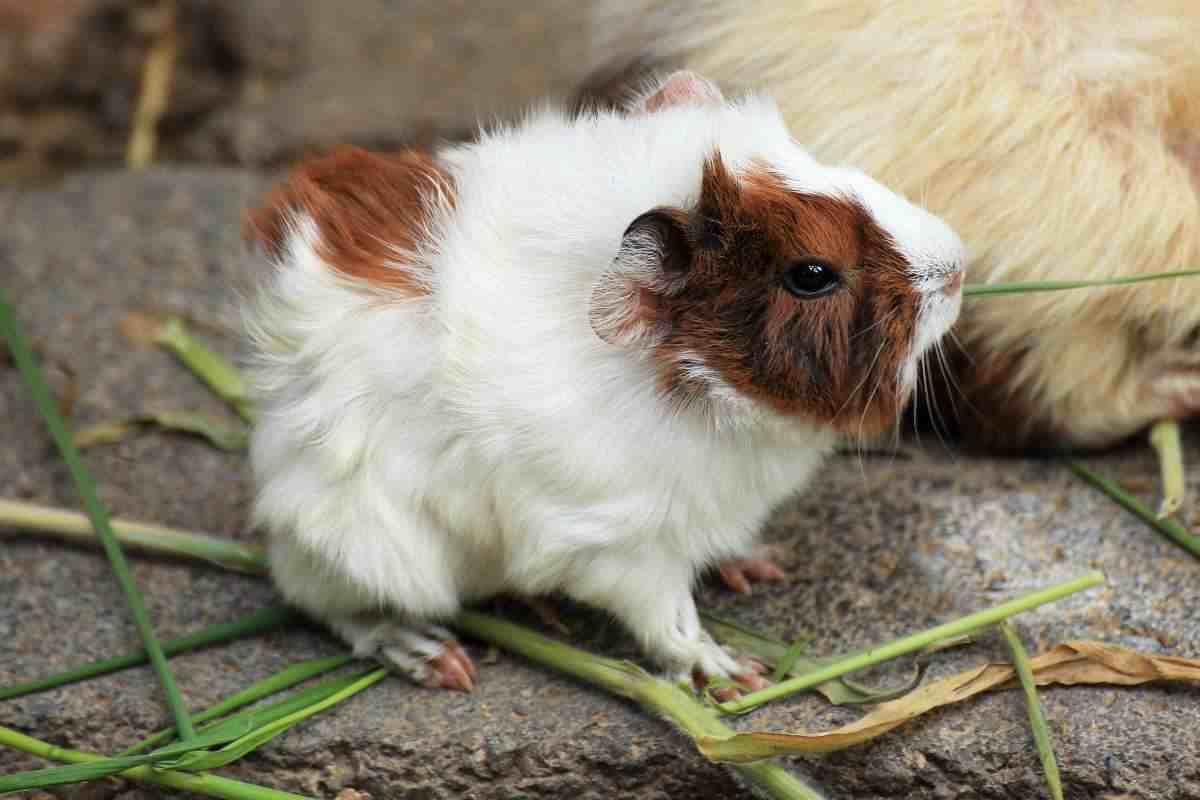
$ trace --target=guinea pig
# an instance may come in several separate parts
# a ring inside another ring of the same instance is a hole
[[[963,244],[944,222],[856,170],[819,164],[793,141],[773,101],[755,93],[727,100],[713,83],[682,71],[648,88],[623,109],[577,114],[545,106],[468,144],[382,154],[347,147],[302,163],[247,216],[245,231],[261,278],[244,305],[247,375],[260,414],[251,438],[255,521],[268,532],[271,573],[285,599],[324,622],[353,646],[424,685],[471,689],[476,675],[468,655],[442,626],[462,606],[502,592],[528,596],[558,592],[614,615],[668,674],[734,678],[753,688],[764,680],[705,634],[692,596],[693,583],[704,570],[718,565],[731,584],[778,574],[756,555],[756,536],[767,514],[811,477],[841,435],[870,435],[891,425],[916,382],[918,363],[955,321],[961,304]]]
[[[763,86],[775,96],[796,137],[818,160],[852,164],[945,218],[962,236],[972,252],[970,272],[976,282],[1115,277],[1200,267],[1200,2],[1175,0],[1123,3],[1106,0],[934,0],[918,3],[853,0],[781,3],[770,0],[608,0],[597,5],[595,66],[606,69],[638,60],[691,67],[724,84]],[[947,348],[955,363],[943,414],[972,443],[991,448],[1097,448],[1114,444],[1160,419],[1194,416],[1200,409],[1200,280],[1187,278],[1135,286],[969,300],[955,332],[964,349]]]

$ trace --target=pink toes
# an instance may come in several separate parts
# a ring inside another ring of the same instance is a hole
[[[430,688],[444,688],[469,692],[473,691],[477,674],[476,668],[469,656],[459,643],[453,640],[444,642],[441,652],[428,660],[429,674],[423,684]]]
[[[722,562],[718,568],[721,579],[727,587],[736,592],[746,594],[751,593],[751,583],[757,581],[780,581],[786,578],[786,573],[770,559],[765,557],[754,557],[742,559],[732,559]]]
[[[764,675],[768,670],[767,666],[755,659],[747,657],[737,659],[746,669],[742,672],[731,676],[738,686],[723,686],[715,688],[711,692],[712,697],[721,703],[736,699],[741,696],[744,689],[752,692],[765,688],[772,684]],[[703,690],[709,683],[709,677],[697,669],[693,674],[693,681],[697,689]]]

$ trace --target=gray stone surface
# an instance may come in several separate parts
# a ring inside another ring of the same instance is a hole
[[[479,120],[508,115],[537,97],[567,94],[584,75],[587,3],[564,0],[347,0],[178,0],[180,45],[166,112],[160,128],[160,159],[273,166],[306,150],[347,142],[384,146],[470,132]],[[118,163],[123,159],[147,53],[166,22],[156,0],[0,0],[0,181],[36,180],[87,164]]]
[[[886,458],[837,457],[809,490],[778,512],[767,536],[788,546],[791,581],[736,598],[708,585],[702,592],[703,605],[786,638],[808,631],[820,654],[839,652],[907,633],[1097,567],[1108,573],[1108,586],[1020,618],[1031,648],[1082,637],[1200,658],[1200,566],[1052,462],[967,458],[935,442]],[[184,310],[212,329],[208,338],[227,354],[235,352],[234,338],[220,332],[241,269],[235,230],[239,210],[265,183],[252,173],[214,169],[81,175],[50,191],[0,193],[0,286],[13,299],[61,394],[76,387],[75,419],[84,424],[149,408],[184,407],[227,413],[164,353],[133,347],[117,330],[123,314],[144,308]],[[292,731],[229,770],[230,775],[327,798],[350,786],[379,798],[748,797],[726,769],[708,764],[668,727],[619,701],[510,657],[482,666],[481,687],[471,696],[424,690],[391,679]],[[1020,694],[1006,691],[944,709],[872,743],[843,753],[791,761],[796,770],[823,786],[831,798],[1032,798],[1044,796]],[[1200,690],[1194,687],[1080,688],[1044,692],[1069,798],[1200,798]],[[0,530],[0,685],[129,649],[137,640],[105,562],[97,553]],[[186,439],[152,433],[86,454],[105,500],[116,513],[248,540],[244,460]],[[0,723],[68,746],[110,752],[163,725],[167,718],[151,673],[144,668],[0,704]],[[162,636],[174,635],[274,602],[266,582],[158,559],[135,558],[135,572]],[[319,631],[299,628],[172,660],[190,702],[203,707],[280,667],[339,647]],[[0,363],[0,495],[74,506],[77,502],[11,366]],[[852,718],[854,713],[805,696],[739,721],[741,727],[819,728]],[[1146,450],[1134,449],[1095,462],[1153,500],[1155,467]],[[609,653],[631,654],[629,643],[597,615],[564,610],[580,642]],[[996,640],[939,657],[934,676],[1005,654]],[[64,796],[161,796],[114,785]],[[33,766],[36,760],[0,750],[0,773]]]
[[[583,77],[588,3],[569,0],[537,0],[515,3],[510,0],[419,0],[401,3],[379,0],[332,3],[322,0],[227,0],[218,4],[230,47],[242,66],[241,88],[234,99],[180,139],[181,158],[221,159],[251,165],[276,164],[302,151],[350,141],[377,146],[471,133],[479,122],[510,115],[538,97],[568,94]]]

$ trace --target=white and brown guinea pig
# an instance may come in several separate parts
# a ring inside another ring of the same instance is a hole
[[[251,440],[256,520],[269,531],[272,575],[285,598],[324,621],[354,646],[425,684],[470,689],[475,668],[438,623],[466,604],[503,591],[529,595],[558,591],[614,614],[670,674],[732,675],[753,686],[763,680],[704,634],[692,598],[692,583],[704,569],[719,565],[731,586],[781,574],[755,554],[756,535],[769,511],[808,480],[841,434],[870,435],[891,424],[915,385],[918,361],[945,333],[960,312],[963,254],[959,238],[945,223],[856,170],[822,165],[795,144],[771,99],[753,94],[730,100],[696,74],[677,72],[620,110],[578,114],[543,107],[513,127],[481,133],[477,142],[434,151],[378,154],[347,148],[302,164],[246,220],[262,262],[260,286],[245,305],[251,382],[260,415]]]
[[[882,0],[601,0],[596,25],[597,65],[618,66],[633,58],[691,67],[724,84],[761,86],[775,96],[796,139],[820,160],[852,164],[946,219],[963,237],[973,257],[968,269],[973,282],[1111,277],[1200,267],[1200,4],[1194,0],[929,0],[904,4]],[[967,437],[993,447],[1107,446],[1162,418],[1190,417],[1200,410],[1200,278],[1118,288],[968,300],[956,333],[967,351],[957,359],[957,416]]]

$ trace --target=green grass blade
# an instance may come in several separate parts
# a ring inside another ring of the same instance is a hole
[[[215,624],[196,632],[162,643],[162,650],[165,655],[174,655],[210,645],[248,636],[281,627],[300,618],[297,613],[284,607],[275,607],[254,612],[231,622]],[[96,661],[50,676],[7,687],[0,687],[0,701],[57,687],[74,682],[110,673],[145,663],[147,659],[146,650],[140,651],[122,656]]]
[[[1007,617],[1062,598],[1079,591],[1096,586],[1104,581],[1103,573],[1095,571],[1070,581],[1037,591],[988,609],[910,636],[906,636],[798,677],[787,680],[729,702],[716,704],[725,713],[745,713],[766,702],[808,689],[823,682],[875,665],[899,656],[918,651],[936,642],[996,624]]]
[[[788,647],[776,664],[771,676],[771,682],[778,682],[790,674],[797,662],[806,652],[808,640],[802,638],[797,640]]]
[[[226,402],[247,422],[253,422],[253,411],[244,380],[240,373],[225,359],[205,346],[188,332],[182,320],[178,318],[171,318],[164,323],[155,340],[160,345],[169,350]]]
[[[694,740],[703,737],[725,738],[734,734],[709,707],[696,700],[692,694],[667,681],[659,679],[631,663],[593,654],[510,622],[470,610],[461,612],[451,624],[461,632],[615,694],[638,702],[642,707],[670,720]],[[765,761],[760,763],[731,765],[743,777],[775,800],[823,800],[821,795],[779,764]]]
[[[1052,745],[1049,730],[1042,710],[1027,654],[1013,625],[1007,620],[1003,620],[999,626],[1011,651],[1015,669],[1025,695],[1031,727],[1048,786],[1053,800],[1063,800],[1063,792],[1060,775]]]
[[[204,439],[218,449],[229,451],[243,451],[248,445],[248,433],[242,428],[200,412],[185,410],[160,410],[146,413],[123,419],[99,423],[77,431],[73,435],[74,444],[80,449],[119,442],[144,428],[154,428],[191,435]]]
[[[389,673],[386,668],[376,668],[356,677],[349,683],[319,700],[280,718],[269,721],[214,752],[193,752],[181,757],[178,761],[167,766],[189,771],[214,769],[228,764],[269,741],[305,719],[362,691],[387,677]]]
[[[828,666],[854,654],[823,658],[806,657],[799,653],[790,653],[787,645],[739,623],[716,616],[709,612],[700,611],[704,626],[718,642],[755,657],[769,665],[775,665],[778,674],[778,665],[791,658],[790,667],[778,678],[772,678],[774,683],[789,675],[797,676]],[[879,703],[894,699],[916,688],[924,676],[924,667],[919,664],[913,676],[895,688],[877,689],[857,683],[844,676],[813,686],[813,690],[821,694],[833,705],[857,705]]]
[[[1157,516],[1160,519],[1172,516],[1182,507],[1186,491],[1185,474],[1179,422],[1175,420],[1165,420],[1157,423],[1151,428],[1150,441],[1159,459],[1162,487],[1162,500]]]
[[[182,738],[192,738],[195,734],[187,709],[155,635],[140,593],[133,579],[123,552],[109,525],[107,510],[99,500],[94,482],[74,445],[11,307],[0,289],[0,330],[8,341],[11,354],[21,373],[34,402],[68,468],[94,528],[101,539],[116,578],[126,598],[130,611],[147,653],[162,686],[166,700]]]
[[[1158,273],[1129,277],[1089,280],[1042,281],[978,284],[967,284],[962,288],[963,297],[973,297],[995,295],[1069,290],[1083,288],[1106,287],[1195,276],[1200,274],[1200,270],[1186,270],[1181,271]]]
[[[375,669],[375,667],[346,676],[338,676],[327,679],[314,686],[308,687],[278,701],[272,703],[243,710],[221,720],[212,722],[202,728],[206,731],[215,730],[224,725],[237,731],[248,719],[250,728],[242,732],[239,736],[252,730],[273,722],[322,701],[345,688]]]
[[[223,568],[263,576],[267,571],[266,556],[263,548],[212,536],[193,533],[150,523],[111,518],[110,525],[120,543],[131,548],[160,555],[203,560]],[[75,543],[99,544],[87,516],[75,511],[44,506],[23,501],[0,499],[0,527],[40,532]]]
[[[1200,538],[1190,533],[1180,524],[1174,520],[1165,518],[1161,519],[1152,511],[1137,499],[1123,490],[1114,482],[1078,462],[1071,461],[1067,464],[1079,476],[1103,492],[1155,530],[1200,560]]]
[[[156,759],[152,756],[131,756],[119,758],[104,759],[92,762],[22,772],[0,777],[0,795],[45,788],[55,786],[94,780],[119,773],[137,766],[150,763]]]
[[[251,784],[220,776],[207,774],[193,774],[153,769],[147,766],[140,766],[119,773],[120,777],[146,784],[160,786],[223,800],[312,800],[303,796]],[[53,761],[80,764],[104,760],[102,756],[59,747],[4,727],[0,727],[0,744]]]
[[[0,794],[23,791],[92,780],[122,772],[134,767],[144,765],[159,765],[178,758],[188,753],[234,741],[250,732],[253,727],[249,720],[244,720],[237,726],[196,736],[186,742],[168,747],[154,753],[101,759],[78,764],[54,767],[0,776]]]
[[[354,655],[347,654],[313,659],[287,668],[253,684],[200,713],[193,715],[193,723],[199,724],[224,716],[256,701],[289,688],[304,681],[341,667],[354,659]],[[142,740],[118,754],[122,756],[135,754],[169,739],[174,733],[174,729],[166,729]]]

